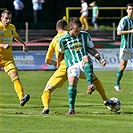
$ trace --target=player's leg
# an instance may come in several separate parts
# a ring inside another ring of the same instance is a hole
[[[109,99],[108,99],[106,95],[105,90],[101,82],[96,76],[97,75],[93,75],[93,79],[92,83],[96,86],[96,89],[99,93],[103,100],[105,106],[109,106],[110,105],[114,106],[114,102],[113,102]],[[84,74],[82,70],[81,73],[80,78],[82,79],[86,79],[85,75]]]
[[[120,66],[118,70],[117,71],[116,80],[115,87],[113,87],[117,90],[115,91],[121,91],[120,82],[122,78],[123,74],[124,71],[127,65],[128,60],[131,54],[129,51],[125,51],[124,49],[120,49]]]
[[[51,93],[54,89],[59,88],[63,85],[66,80],[67,82],[67,75],[66,68],[59,67],[55,72],[52,77],[51,77],[47,83],[47,84],[45,88],[41,97],[44,108],[42,112],[44,114],[48,114],[49,112],[49,106],[51,95]]]
[[[84,20],[83,22],[84,16],[82,14],[80,17],[80,21],[82,25],[82,28],[80,29],[84,30],[85,29],[84,24]]]
[[[95,17],[93,17],[93,22],[95,31],[96,30],[98,30],[97,18]]]
[[[14,63],[12,62],[7,62],[4,67],[5,72],[9,75],[14,85],[14,88],[19,98],[21,106],[24,106],[26,102],[30,99],[30,95],[29,94],[25,96],[24,95],[24,90],[20,81],[17,69]]]
[[[108,100],[108,99],[105,92],[104,88],[101,82],[96,76],[97,75],[93,74],[93,78],[92,82],[96,87],[97,92],[98,91],[101,96],[103,100],[104,101]],[[80,78],[82,79],[86,79],[86,77],[83,72],[82,70],[81,73]]]
[[[83,21],[85,26],[85,30],[89,30],[89,26],[87,18],[87,16],[84,16]]]
[[[98,25],[96,21],[94,24],[95,30],[98,30]]]
[[[68,68],[67,71],[69,84],[68,89],[68,97],[69,109],[68,114],[75,114],[75,108],[74,110],[75,105],[75,101],[77,92],[77,85],[80,74],[79,63],[76,64]]]
[[[83,67],[86,78],[88,85],[88,89],[87,90],[88,94],[92,94],[92,93],[95,89],[95,87],[93,83],[92,84],[93,78],[93,63],[91,61],[90,57],[86,55],[86,57],[85,55],[82,59],[82,67]]]
[[[115,103],[111,100],[107,98],[104,88],[100,80],[94,75],[93,79],[93,83],[96,87],[96,89],[99,93],[103,100],[105,106],[111,106],[109,105],[113,106],[117,104]]]
[[[92,82],[96,87],[97,92],[98,91],[101,96],[103,100],[104,101],[108,100],[108,99],[105,92],[104,88],[100,80],[94,75],[93,78],[93,82]]]

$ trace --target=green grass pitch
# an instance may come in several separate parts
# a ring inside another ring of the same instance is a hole
[[[96,90],[91,96],[86,93],[87,85],[86,80],[79,80],[78,87],[78,91],[77,95],[75,108],[76,114],[74,115],[65,115],[68,110],[67,91],[68,83],[66,82],[62,87],[55,90],[52,94],[50,106],[50,113],[47,115],[40,114],[43,108],[41,100],[41,96],[43,91],[44,86],[53,73],[55,71],[20,71],[19,73],[21,81],[25,90],[25,94],[30,93],[31,97],[30,101],[23,107],[20,106],[18,98],[13,88],[13,84],[7,75],[2,71],[0,71],[0,133],[61,133],[120,133],[133,133],[133,72],[126,70],[121,81],[122,92],[116,92],[114,88],[115,79],[116,75],[116,71],[110,70],[110,71],[107,70],[103,71],[95,71],[95,73],[103,83],[108,98],[115,97],[121,100],[122,105],[120,110],[116,113],[110,111],[104,105],[101,97]]]

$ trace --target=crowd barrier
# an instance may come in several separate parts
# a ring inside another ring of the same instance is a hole
[[[43,51],[29,51],[28,55],[24,54],[26,53],[22,51],[13,51],[14,58],[17,66],[19,70],[55,70],[56,68],[55,66],[46,64],[45,62],[45,58],[47,51],[47,50]],[[102,68],[102,67],[97,60],[93,57],[92,56],[92,61],[94,65],[94,69],[101,69],[105,70],[110,69],[118,69],[120,63],[119,54],[119,49],[98,49],[99,53],[100,51],[101,57],[105,59],[107,64],[106,67],[107,68]],[[126,69],[132,70],[133,60],[129,60],[128,64]],[[55,56],[52,58],[55,59]]]

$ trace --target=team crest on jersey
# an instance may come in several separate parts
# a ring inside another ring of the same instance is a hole
[[[74,43],[70,48],[74,50],[79,50],[83,47],[81,43],[79,42],[75,43]]]
[[[3,35],[4,35],[4,30],[0,30],[0,34]]]

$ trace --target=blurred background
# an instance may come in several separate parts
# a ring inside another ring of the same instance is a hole
[[[22,22],[18,22],[20,23],[14,21],[14,17],[13,18],[12,23],[15,24],[18,29],[24,29],[25,27],[25,22],[28,22],[29,24],[30,29],[55,29],[55,23],[64,16],[66,15],[66,7],[81,7],[81,3],[80,0],[44,0],[46,1],[42,4],[43,8],[42,18],[42,22],[39,22],[37,26],[34,25],[33,20],[33,11],[32,0],[22,0],[22,3],[23,1],[25,7],[24,8],[22,11],[23,12],[22,17]],[[127,3],[132,2],[133,2],[132,0],[111,0],[97,0],[97,5],[100,7],[126,7]],[[14,10],[13,1],[15,0],[0,0],[0,8],[5,8],[12,11],[13,15],[14,16]],[[116,15],[120,16],[120,12],[119,12],[115,10],[114,11],[112,10],[103,10],[102,12],[101,10],[99,16],[110,16],[115,17],[115,15],[118,16]],[[116,20],[109,19],[105,21],[106,20],[101,19],[100,21],[99,19],[99,25],[111,26],[113,21],[114,22],[117,24],[120,21],[116,19]],[[80,13],[79,10],[73,10],[68,13],[70,13],[69,15],[76,17],[80,17]],[[91,11],[90,9],[89,16],[90,17],[88,20],[91,26]],[[88,0],[86,1],[88,4],[92,2],[92,0]],[[127,12],[124,12],[124,16],[126,13]],[[1,13],[3,11],[1,10],[0,10]]]

